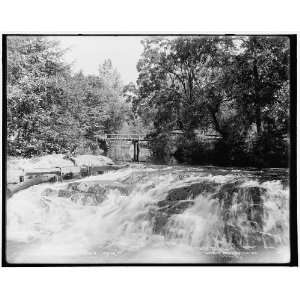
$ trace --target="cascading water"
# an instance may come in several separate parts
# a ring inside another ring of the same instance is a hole
[[[269,170],[262,172],[231,169],[145,166],[141,165],[134,165],[126,169],[74,181],[34,186],[17,193],[7,200],[7,256],[9,262],[33,263],[162,263],[169,262],[178,263],[193,262],[197,263],[240,262],[289,262],[289,189],[286,181],[287,172],[278,170]]]

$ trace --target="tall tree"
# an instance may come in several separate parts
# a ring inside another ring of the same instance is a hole
[[[263,128],[263,122],[267,120],[269,108],[276,102],[276,93],[281,89],[283,85],[288,79],[289,42],[287,38],[282,37],[260,37],[253,36],[243,38],[240,49],[240,53],[237,58],[237,63],[234,75],[235,79],[235,96],[239,103],[240,107],[245,115],[247,115],[250,122],[255,122],[258,135],[261,135]]]
[[[233,153],[230,157],[239,156],[247,148],[245,144],[255,126],[258,138],[263,134],[261,146],[262,150],[268,139],[267,134],[277,135],[287,129],[287,122],[288,116],[284,112],[289,102],[288,93],[288,65],[289,47],[287,38],[275,37],[237,37],[233,39],[225,37],[205,37],[201,38],[183,37],[172,39],[157,38],[143,41],[144,51],[137,67],[139,72],[138,85],[137,111],[149,123],[153,123],[153,135],[161,135],[164,140],[170,130],[181,129],[189,141],[195,139],[194,133],[198,129],[212,128],[220,134],[224,143],[223,149]],[[280,111],[280,117],[275,115]],[[157,143],[161,145],[166,143]]]
[[[64,63],[62,57],[64,52],[58,48],[58,44],[45,38],[34,38],[28,37],[24,38],[14,37],[8,39],[7,51],[8,55],[7,69],[8,81],[8,104],[7,108],[8,124],[8,146],[10,153],[17,155],[19,154],[28,155],[38,152],[38,148],[44,148],[43,141],[44,141],[43,132],[40,131],[40,127],[45,125],[48,126],[51,121],[52,106],[55,106],[62,99],[62,88],[61,84],[68,75],[70,70],[68,65]]]
[[[207,125],[208,122],[213,123],[216,130],[222,131],[216,116],[221,101],[226,97],[225,93],[228,88],[222,67],[227,61],[228,48],[231,46],[230,40],[213,37],[206,38],[179,38],[172,40],[157,39],[144,41],[144,52],[141,59],[138,64],[139,77],[138,82],[140,94],[140,108],[149,104],[153,109],[154,115],[159,121],[160,128],[163,121],[170,127],[180,129],[187,133],[191,133],[201,125]]]
[[[8,154],[30,156],[45,153],[72,151],[81,144],[95,140],[95,135],[103,133],[116,133],[121,127],[127,113],[122,95],[122,85],[119,73],[113,68],[110,60],[105,61],[100,69],[98,76],[85,76],[82,72],[72,74],[69,66],[63,60],[64,51],[60,49],[58,43],[45,38],[30,37],[26,38],[9,38],[8,43],[8,106],[7,110],[8,120]]]

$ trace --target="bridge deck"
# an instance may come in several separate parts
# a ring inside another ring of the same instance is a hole
[[[114,140],[131,141],[148,141],[148,139],[146,139],[146,135],[136,134],[103,134],[105,135],[97,136],[98,139],[105,140]]]

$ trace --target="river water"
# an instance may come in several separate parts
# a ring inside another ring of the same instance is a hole
[[[246,263],[289,263],[289,191],[287,170],[281,169],[256,170],[228,168],[148,165],[132,164],[128,168],[82,179],[59,183],[50,183],[33,186],[17,193],[7,200],[7,260],[12,263]]]

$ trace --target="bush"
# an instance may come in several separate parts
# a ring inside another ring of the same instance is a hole
[[[288,167],[288,155],[289,157],[288,149],[288,145],[286,141],[282,137],[277,135],[273,133],[264,132],[257,140],[254,144],[253,149],[251,153],[251,163],[256,166],[263,167]]]
[[[180,162],[185,162],[191,164],[216,164],[217,159],[215,150],[214,143],[202,141],[199,141],[194,138],[183,137],[178,140],[178,144],[176,152],[174,154],[175,158]]]
[[[165,163],[169,163],[170,160],[176,149],[174,149],[174,141],[169,133],[161,133],[151,136],[149,136],[151,140],[149,143],[152,158],[154,162]]]
[[[249,167],[249,166],[258,167],[288,167],[288,145],[282,137],[271,132],[266,131],[259,137],[256,135],[248,139],[238,134],[232,135],[226,138],[213,142],[198,141],[194,139],[181,138],[178,142],[176,151],[174,155],[177,160],[182,163],[197,164],[210,164],[224,166]]]

